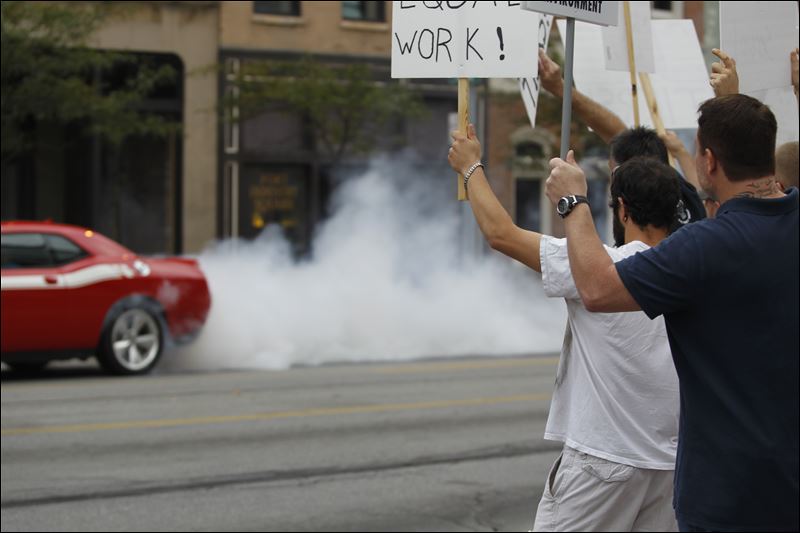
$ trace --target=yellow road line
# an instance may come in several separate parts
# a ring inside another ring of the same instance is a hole
[[[455,362],[423,363],[411,363],[371,368],[369,363],[326,367],[305,367],[291,370],[299,370],[310,369],[352,373],[360,371],[371,373],[399,374],[408,373],[441,372],[441,371],[521,367],[558,364],[558,357],[547,358],[486,360]],[[27,383],[7,382],[3,384],[10,391],[16,392],[33,390],[84,389],[90,386],[107,386],[115,384],[113,378],[98,376],[91,376],[89,382],[82,379],[71,383],[60,381],[52,383],[46,382]],[[225,376],[256,372],[260,369],[244,369],[240,370],[228,370],[220,373]],[[157,377],[164,378],[180,378],[188,376],[165,374]]]
[[[201,417],[176,419],[159,419],[119,422],[35,427],[25,427],[5,429],[0,432],[3,437],[39,434],[73,433],[134,429],[149,429],[201,425],[210,425],[252,421],[266,421],[280,419],[370,413],[434,409],[449,407],[494,405],[524,402],[545,401],[550,399],[550,394],[530,394],[525,395],[409,403],[386,404],[325,408],[314,408],[302,410],[241,415]]]
[[[558,365],[559,357],[550,357],[547,358],[487,361],[488,360],[457,362],[429,363],[389,366],[373,369],[372,372],[377,373],[421,373],[435,371],[460,370],[503,368],[510,368],[545,365]]]

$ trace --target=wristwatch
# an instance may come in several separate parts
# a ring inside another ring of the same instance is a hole
[[[574,207],[580,203],[584,203],[589,204],[588,198],[580,195],[571,195],[567,196],[561,197],[556,206],[557,213],[564,219],[574,208]]]

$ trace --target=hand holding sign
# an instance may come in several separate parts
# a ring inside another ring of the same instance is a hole
[[[539,22],[535,14],[522,12],[519,1],[493,2],[435,2],[402,0],[393,2],[391,78],[459,78],[458,103],[459,125],[465,135],[468,116],[469,78],[515,77],[536,77],[535,51],[537,47],[536,34],[530,30]],[[467,199],[460,175],[457,182],[459,200]]]
[[[735,60],[731,57],[721,50],[715,48],[711,52],[722,61],[716,62],[712,64],[712,71],[710,75],[710,84],[714,90],[715,96],[721,96],[739,93],[739,80]]]
[[[469,124],[466,135],[458,130],[451,132],[453,142],[448,154],[448,161],[453,170],[463,175],[473,164],[481,160],[481,145],[476,135],[474,124]]]
[[[575,19],[585,20],[604,25],[614,25],[618,23],[618,12],[619,2],[560,2],[526,1],[523,9],[535,11],[546,14],[562,15],[567,17],[567,26],[565,44],[565,77],[562,106],[561,156],[565,157],[568,148],[572,109],[572,94],[575,26]]]
[[[555,158],[550,161],[551,172],[546,182],[546,193],[548,197],[555,206],[563,196],[576,195],[586,196],[588,187],[585,174],[575,160],[573,149],[568,151],[565,161],[560,158]]]
[[[542,87],[552,94],[559,97],[563,97],[563,81],[560,66],[549,57],[543,49],[539,49],[539,75]]]

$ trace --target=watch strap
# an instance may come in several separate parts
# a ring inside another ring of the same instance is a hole
[[[570,214],[577,205],[581,203],[585,203],[589,206],[589,201],[587,197],[582,195],[569,195],[561,198],[567,200],[567,210],[563,213],[558,213],[562,218],[566,218],[566,216]]]

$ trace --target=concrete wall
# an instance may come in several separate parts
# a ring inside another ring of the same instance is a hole
[[[216,236],[217,123],[218,81],[216,69],[210,68],[217,64],[219,44],[219,11],[217,2],[138,2],[123,4],[123,9],[105,24],[93,39],[93,45],[100,48],[142,52],[173,53],[180,57],[184,66],[183,183],[182,213],[183,251],[189,253],[198,251]]]

